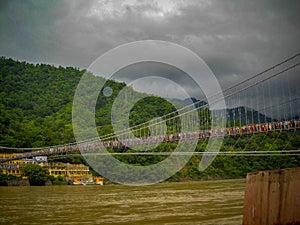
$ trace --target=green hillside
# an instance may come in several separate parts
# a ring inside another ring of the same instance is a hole
[[[1,57],[0,64],[0,146],[29,148],[34,147],[41,147],[74,142],[72,123],[72,104],[75,91],[80,79],[85,71],[70,67],[64,68],[41,64],[35,65]],[[247,172],[260,170],[300,166],[300,156],[287,156],[283,154],[278,156],[218,156],[209,168],[203,172],[199,172],[198,167],[201,156],[193,156],[187,165],[169,180],[176,180],[195,179],[244,177]],[[300,139],[299,130],[289,132],[276,132],[269,134],[259,134],[250,136],[226,138],[220,151],[243,151],[247,150],[260,151],[290,149],[300,149]],[[155,117],[161,116],[175,110],[174,106],[162,98],[151,96],[139,101],[130,112],[129,121],[131,126],[148,121]],[[126,84],[108,80],[108,85],[112,88],[113,92],[111,96],[105,98],[101,92],[97,100],[95,120],[100,135],[113,132],[111,123],[110,112],[114,101],[120,90],[124,88]],[[149,165],[163,160],[166,156],[142,156],[132,155],[130,156],[117,156],[120,160],[130,164],[139,165]],[[176,143],[159,144],[155,151],[172,151],[177,147]],[[69,155],[59,160],[67,162],[81,162],[83,159]],[[199,140],[196,151],[204,151],[208,140]],[[127,87],[131,95],[145,97],[145,94],[138,93]],[[110,149],[110,151],[132,151],[129,149]],[[117,117],[117,122],[122,123],[122,119]],[[207,111],[203,110],[198,112],[207,114]]]
[[[0,59],[0,94],[1,98],[0,103],[0,146],[15,147],[41,147],[69,143],[75,141],[72,128],[72,103],[76,88],[81,78],[85,71],[69,67],[56,67],[42,64],[35,65],[24,62],[20,62],[2,57]],[[149,97],[141,101],[131,110],[130,119],[130,124],[135,125],[146,121],[155,117],[160,116],[175,110],[173,106],[162,98],[156,97]],[[111,124],[110,112],[113,103],[120,90],[124,88],[125,84],[112,81],[107,81],[107,85],[111,87],[113,91],[112,95],[107,97],[100,93],[98,99],[96,107],[95,116],[96,124],[100,135],[107,134],[113,132]],[[131,88],[127,87],[129,94],[136,96],[146,96],[143,94],[134,92]],[[104,79],[98,77],[92,79]]]
[[[12,147],[35,147],[53,145],[70,141],[74,141],[70,124],[71,120],[71,104],[77,83],[78,83],[83,72],[77,69],[71,68],[56,67],[48,65],[35,65],[23,62],[19,62],[2,57],[0,60],[0,78],[1,82],[0,91],[1,98],[0,105],[1,132],[0,137],[0,145]]]

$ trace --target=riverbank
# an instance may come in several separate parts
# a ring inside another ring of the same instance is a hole
[[[212,177],[208,179],[189,179],[173,180],[169,180],[161,182],[159,183],[170,183],[170,184],[174,183],[174,184],[178,183],[197,182],[215,181],[230,180],[236,180],[245,179],[244,177],[230,178],[214,177]],[[9,180],[4,180],[0,181],[0,186],[31,186],[28,179],[13,179]],[[73,185],[72,183],[65,180],[59,180],[57,179],[52,181],[50,180],[47,181],[44,186],[62,186],[66,185],[73,186],[79,186],[77,185]],[[107,179],[104,183],[105,186],[118,186],[123,184],[121,184],[115,183],[108,180]]]
[[[28,179],[13,179],[11,180],[3,180],[0,182],[0,186],[30,186],[30,183]],[[47,180],[44,186],[49,186],[54,184],[56,183],[52,183],[49,179],[48,182]],[[59,185],[61,184],[56,184]]]

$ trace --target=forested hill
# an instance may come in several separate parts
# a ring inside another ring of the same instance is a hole
[[[43,64],[39,65],[35,65],[23,62],[18,62],[11,59],[6,59],[2,57],[0,63],[1,95],[2,99],[1,103],[7,107],[7,109],[13,109],[17,108],[22,109],[25,114],[25,116],[32,115],[43,117],[57,112],[61,107],[70,102],[74,94],[75,88],[84,71],[80,71],[76,69],[68,67],[66,68],[61,67],[57,68],[53,66]]]
[[[40,147],[67,143],[75,141],[73,134],[72,123],[72,103],[75,91],[80,79],[85,71],[69,67],[57,67],[49,65],[41,64],[34,65],[29,63],[16,61],[2,57],[0,59],[0,119],[0,146],[17,147]],[[115,97],[126,84],[112,81],[108,81],[109,85],[113,90],[113,94],[109,97],[99,96],[96,107],[96,123],[99,128],[99,135],[112,132],[110,117],[110,110]],[[176,109],[172,105],[157,97],[152,97],[146,101],[142,102],[144,111],[139,115],[133,111],[133,118],[139,122],[144,122],[143,113],[147,113],[146,119],[151,119],[151,117],[160,116]],[[138,95],[143,94],[135,92],[130,88],[131,94]],[[135,111],[139,111],[142,107],[137,107]],[[155,111],[158,107],[160,112]]]
[[[41,147],[74,142],[72,123],[72,105],[74,93],[82,75],[86,71],[73,68],[56,67],[48,65],[35,65],[1,57],[0,65],[0,146],[15,147]],[[225,178],[243,177],[247,172],[260,170],[300,166],[299,156],[273,155],[264,157],[252,156],[218,156],[205,172],[199,172],[198,168],[201,155],[194,155],[184,168],[169,179],[172,180],[197,179],[220,177]],[[300,143],[299,133],[294,131],[254,135],[250,137],[237,137],[227,138],[221,147],[221,151],[243,151],[295,149],[299,149]],[[150,120],[154,117],[161,116],[175,110],[172,104],[161,98],[152,96],[139,101],[131,111],[129,121],[132,125]],[[112,132],[110,117],[110,111],[115,98],[120,90],[124,88],[125,84],[112,81],[107,81],[113,92],[110,97],[103,97],[100,92],[97,102],[95,120],[100,135]],[[137,165],[149,165],[163,160],[165,156],[147,156],[126,155],[117,157],[126,163]],[[173,151],[176,147],[176,143],[167,143],[158,146],[156,151]],[[199,140],[196,151],[204,151],[208,140]],[[62,160],[69,162],[83,162],[81,158],[70,157]],[[231,109],[237,113],[242,110],[245,115],[248,113],[246,109],[239,108]],[[143,95],[127,87],[133,95]],[[203,110],[198,113],[208,113]],[[257,114],[256,118],[262,116]]]
[[[35,147],[56,144],[65,141],[73,141],[72,128],[70,125],[71,115],[71,102],[78,83],[84,71],[69,67],[65,68],[52,66],[43,64],[39,65],[35,65],[24,62],[19,62],[1,57],[0,62],[0,93],[1,97],[0,108],[0,145],[15,147]]]
[[[67,143],[75,141],[73,134],[72,123],[72,104],[75,91],[80,80],[85,71],[70,67],[59,67],[43,64],[32,64],[2,57],[0,59],[0,131],[0,146],[15,147],[40,147]],[[154,117],[161,116],[175,110],[175,108],[167,101],[161,98],[152,96],[141,101],[131,110],[130,119],[131,126],[148,121]],[[112,81],[107,81],[109,86],[114,90],[110,97],[105,97],[101,91],[97,101],[95,118],[99,134],[101,135],[113,132],[110,119],[112,105],[120,90],[125,87],[125,83],[120,83]],[[258,121],[263,121],[264,116],[256,111],[252,112],[243,107],[233,109],[227,111],[233,121],[232,114],[242,113],[241,118],[245,123],[245,118],[252,118],[254,123]],[[129,87],[127,87],[131,94],[137,96],[144,97],[142,93],[135,92]],[[177,99],[171,99],[176,105],[186,105],[186,103]],[[191,101],[197,102],[196,98]],[[195,106],[200,107],[202,103]],[[97,79],[103,79],[98,76]]]

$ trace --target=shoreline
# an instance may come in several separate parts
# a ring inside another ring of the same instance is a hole
[[[203,179],[186,179],[178,181],[164,181],[153,184],[145,184],[145,186],[149,186],[157,184],[166,184],[179,183],[198,182],[220,181],[229,180],[241,180],[246,179],[246,177],[226,178],[221,178],[217,177],[219,178]],[[109,183],[104,183],[104,185],[91,184],[87,185],[80,185],[82,184],[77,185],[71,184],[66,181],[56,182],[55,182],[48,180],[45,185],[41,185],[40,187],[43,186],[123,186],[121,185],[130,186],[144,186],[142,185],[135,185],[123,184],[108,182]],[[21,180],[15,179],[13,180],[4,180],[0,182],[0,187],[7,187],[26,186],[33,186],[35,185],[30,185],[29,180]]]

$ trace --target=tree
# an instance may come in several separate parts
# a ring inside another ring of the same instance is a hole
[[[40,165],[34,164],[29,164],[25,166],[24,165],[23,170],[24,174],[29,178],[30,185],[37,186],[43,186],[48,179],[49,175],[49,171],[45,168],[41,167]]]

